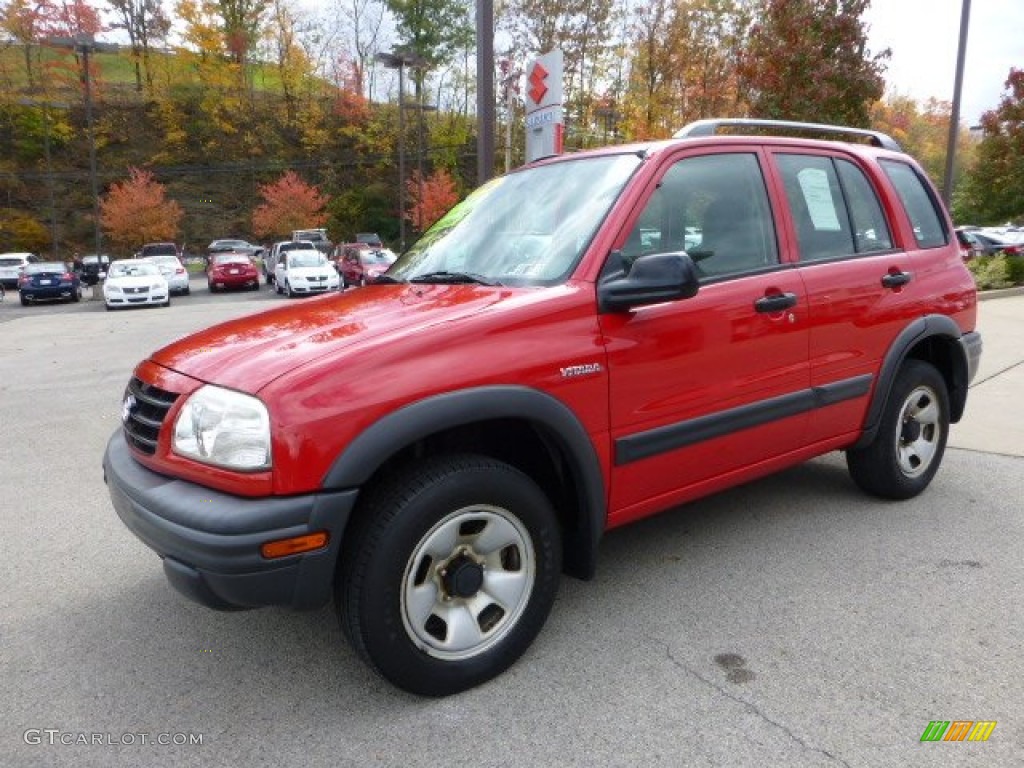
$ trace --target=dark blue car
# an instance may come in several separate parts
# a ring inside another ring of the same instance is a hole
[[[82,291],[79,277],[64,264],[59,262],[42,262],[26,265],[19,279],[18,288],[22,305],[27,305],[34,302],[54,300],[76,302],[81,299]]]

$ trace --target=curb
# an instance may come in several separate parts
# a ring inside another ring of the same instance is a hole
[[[1003,298],[1024,295],[1024,285],[1010,288],[990,290],[986,291],[978,291],[977,297],[979,301]]]

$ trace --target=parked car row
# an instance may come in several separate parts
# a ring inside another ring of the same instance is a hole
[[[354,242],[339,244],[324,254],[323,243],[300,239],[276,242],[267,253],[264,247],[236,239],[213,240],[207,248],[205,275],[210,292],[232,289],[259,290],[260,272],[256,259],[261,257],[264,279],[280,294],[291,296],[309,295],[368,284],[383,274],[397,259],[395,253],[383,246],[375,233],[359,233]],[[91,254],[67,263],[52,261],[42,262],[32,253],[0,253],[0,285],[19,289],[22,304],[56,300],[80,301],[83,287],[101,284],[106,308],[159,305],[169,306],[171,295],[190,295],[190,275],[181,249],[173,242],[146,243],[129,259],[117,260],[106,254]]]
[[[991,256],[1001,252],[1011,256],[1024,256],[1024,230],[1000,228],[989,228],[961,227],[956,229],[956,235],[961,248],[961,253],[966,259],[978,256]]]

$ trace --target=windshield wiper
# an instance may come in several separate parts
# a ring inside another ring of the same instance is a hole
[[[500,282],[492,280],[482,275],[466,272],[437,271],[415,276],[409,279],[409,283],[448,283],[452,284],[467,283],[471,283],[489,286],[502,286]]]
[[[367,284],[398,284],[404,282],[386,274],[381,274],[367,281]]]

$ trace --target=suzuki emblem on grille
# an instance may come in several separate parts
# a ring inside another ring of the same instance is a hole
[[[123,423],[127,423],[131,417],[133,409],[137,406],[137,400],[133,395],[128,394],[123,401],[121,418]]]

